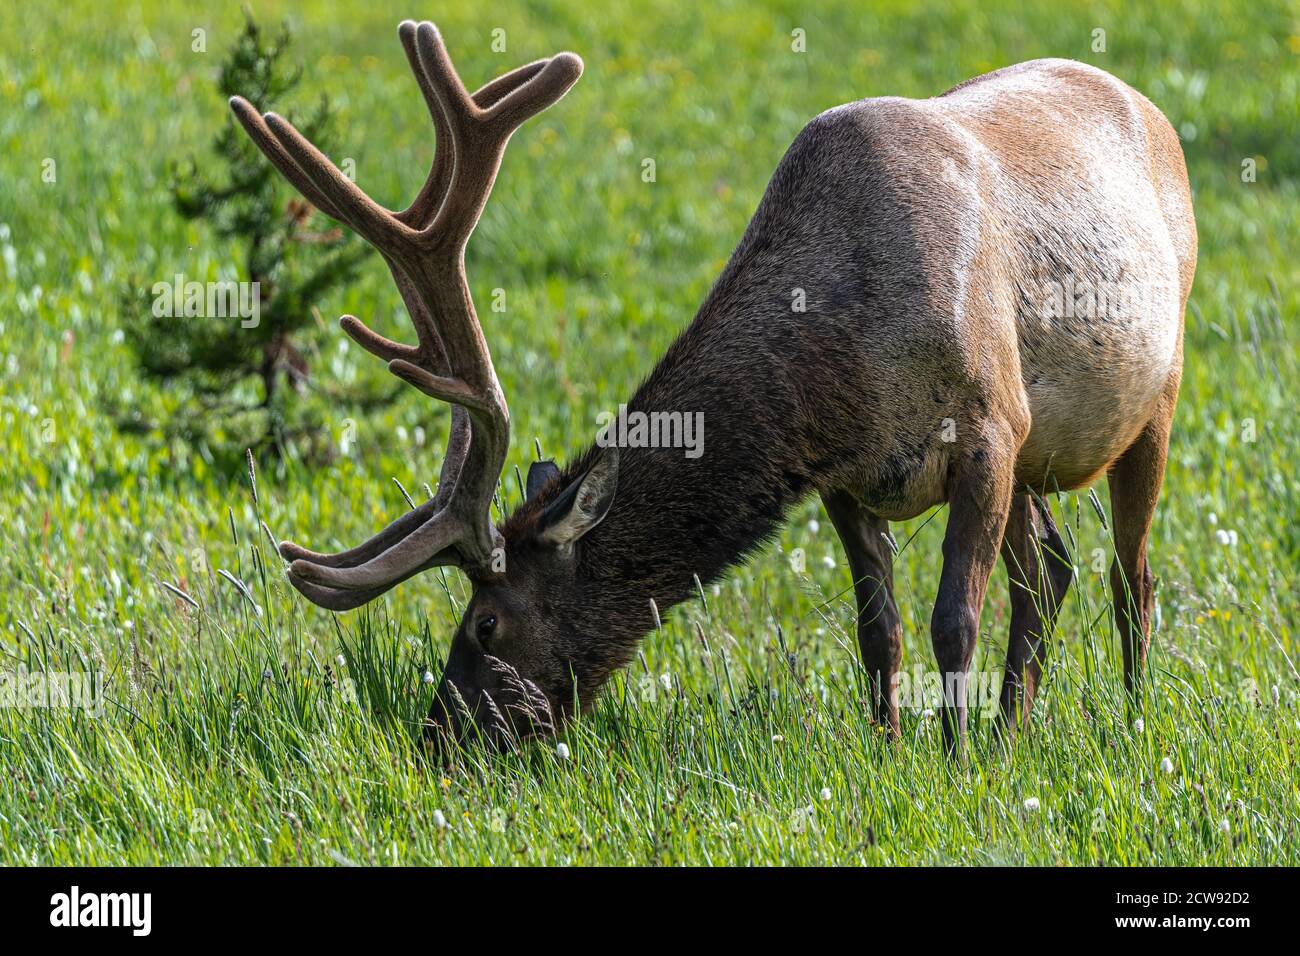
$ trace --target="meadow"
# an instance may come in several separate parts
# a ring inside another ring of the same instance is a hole
[[[243,23],[236,4],[6,4],[0,15],[0,658],[9,686],[54,674],[89,675],[101,708],[0,707],[0,864],[832,864],[1247,865],[1300,863],[1300,675],[1297,671],[1300,434],[1294,384],[1300,374],[1300,14],[1287,0],[1009,5],[962,0],[601,4],[577,2],[253,4],[262,23],[290,19],[305,72],[296,107],[327,91],[340,107],[341,131],[322,147],[355,160],[359,185],[390,205],[413,195],[427,168],[433,135],[394,30],[404,16],[435,19],[470,88],[513,66],[567,48],[583,56],[587,71],[568,97],[515,135],[466,267],[515,422],[502,496],[509,509],[537,443],[560,458],[581,450],[689,320],[738,239],[776,163],[800,127],[823,109],[870,95],[932,96],[977,73],[1038,56],[1072,57],[1107,69],[1150,96],[1181,133],[1195,195],[1201,254],[1186,329],[1186,370],[1152,547],[1159,609],[1144,713],[1126,714],[1105,575],[1110,553],[1106,488],[1053,501],[1078,571],[1049,652],[1050,667],[1028,732],[1002,747],[979,714],[966,770],[943,759],[940,729],[922,699],[903,712],[902,739],[892,745],[868,719],[853,632],[854,608],[845,556],[818,501],[803,504],[771,547],[665,616],[638,659],[562,737],[499,756],[467,751],[445,770],[422,760],[418,730],[468,586],[455,572],[424,574],[365,610],[334,616],[308,604],[285,582],[270,536],[337,548],[359,541],[407,507],[399,490],[435,479],[448,419],[446,407],[413,393],[375,414],[318,395],[336,452],[326,465],[291,458],[259,468],[255,493],[240,461],[119,423],[123,407],[155,422],[177,412],[178,395],[140,379],[126,350],[116,287],[126,276],[238,278],[230,249],[172,211],[163,166],[202,150],[230,114],[212,82],[216,63]],[[383,264],[374,256],[357,282],[320,302],[315,376],[328,386],[387,380],[381,364],[345,342],[333,319],[347,311],[402,339],[407,322]],[[945,516],[942,509],[894,527],[907,673],[934,669],[928,626]],[[999,567],[983,615],[975,672],[1001,674],[1008,618],[1007,579]],[[485,310],[493,289],[506,289],[506,312]]]

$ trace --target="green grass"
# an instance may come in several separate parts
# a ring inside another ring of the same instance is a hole
[[[128,276],[233,276],[231,251],[169,211],[164,162],[199,152],[228,113],[213,90],[212,71],[240,23],[237,9],[199,16],[153,0],[117,11],[96,3],[8,5],[0,16],[0,638],[4,670],[99,674],[106,700],[101,716],[65,709],[0,708],[0,863],[776,863],[1295,864],[1300,861],[1296,565],[1300,550],[1297,410],[1300,20],[1284,0],[996,8],[971,0],[871,4],[721,3],[709,13],[684,0],[612,11],[571,3],[301,5],[292,12],[307,73],[300,105],[327,89],[341,104],[343,139],[325,146],[355,160],[359,185],[390,206],[411,196],[426,170],[432,132],[394,34],[401,16],[435,16],[468,83],[564,47],[584,56],[588,72],[562,104],[517,134],[469,255],[469,274],[516,423],[507,490],[537,436],[548,452],[574,451],[595,434],[597,412],[623,401],[691,314],[739,236],[781,154],[803,123],[825,108],[871,94],[931,95],[984,70],[1038,56],[1068,56],[1099,64],[1149,94],[1185,136],[1202,251],[1186,339],[1187,368],[1153,546],[1160,609],[1143,730],[1125,716],[1104,575],[1109,537],[1085,496],[1062,496],[1056,512],[1075,540],[1079,579],[1063,613],[1031,730],[1004,752],[977,719],[969,771],[945,762],[935,720],[908,709],[900,743],[890,746],[863,715],[844,554],[817,502],[800,507],[776,545],[671,615],[593,712],[564,731],[567,760],[548,742],[512,756],[467,755],[446,774],[423,765],[412,737],[467,588],[458,575],[424,575],[368,610],[336,618],[303,603],[282,579],[263,530],[329,547],[357,541],[405,507],[391,476],[413,489],[436,474],[447,410],[411,394],[377,417],[329,405],[336,436],[356,432],[350,453],[319,469],[293,462],[261,472],[256,503],[243,473],[216,455],[115,429],[116,409],[164,419],[178,400],[135,377],[122,336],[115,286]],[[944,515],[896,526],[906,668],[933,666],[927,633]],[[346,311],[403,335],[397,295],[378,261],[357,284],[319,305],[324,326]],[[378,363],[327,330],[312,365],[328,385],[387,377]],[[998,571],[984,613],[976,671],[1000,670],[1008,615],[1005,576]],[[806,29],[808,53],[790,52],[792,29]],[[190,52],[193,29],[205,28],[209,53]],[[486,309],[495,288],[506,289],[506,313]],[[489,48],[495,27],[507,30],[507,54]],[[657,182],[641,182],[643,158],[656,159]],[[164,581],[193,594],[197,609],[173,597]],[[1243,159],[1256,159],[1257,182],[1241,181]],[[217,571],[249,582],[251,603]],[[1107,52],[1092,52],[1093,29],[1105,29]]]

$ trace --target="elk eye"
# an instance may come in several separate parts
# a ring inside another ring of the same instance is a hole
[[[497,622],[496,616],[491,615],[487,615],[477,621],[476,630],[477,635],[481,641],[493,635]]]

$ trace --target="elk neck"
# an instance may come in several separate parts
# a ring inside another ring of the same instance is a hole
[[[788,314],[764,313],[762,297],[739,292],[730,268],[719,280],[692,323],[673,344],[630,401],[616,411],[606,441],[619,446],[619,478],[615,501],[606,519],[584,538],[578,573],[612,637],[635,641],[654,626],[651,599],[661,613],[695,593],[695,578],[707,585],[774,536],[790,507],[813,490],[819,469],[815,430],[806,426],[809,411],[790,360]],[[646,437],[670,433],[678,422],[695,447],[645,447]],[[566,481],[580,475],[602,450],[599,441],[566,470]]]

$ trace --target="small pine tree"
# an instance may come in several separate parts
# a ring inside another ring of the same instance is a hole
[[[260,312],[256,324],[239,318],[158,316],[157,294],[134,281],[123,293],[129,341],[142,371],[151,378],[188,388],[189,406],[167,430],[192,440],[210,438],[218,422],[227,442],[282,454],[293,439],[319,431],[293,404],[308,380],[308,362],[300,345],[315,322],[312,307],[328,290],[354,277],[367,250],[363,243],[329,223],[305,200],[287,196],[275,171],[230,116],[211,146],[225,173],[217,177],[202,173],[193,160],[169,166],[174,209],[185,218],[203,220],[217,237],[234,240],[242,250],[243,281],[257,284]],[[282,61],[292,38],[287,24],[269,41],[246,10],[246,27],[220,70],[218,85],[223,96],[242,95],[260,111],[281,103],[300,80],[302,68],[288,69]],[[334,116],[329,101],[324,97],[299,127],[312,141],[325,141]]]

